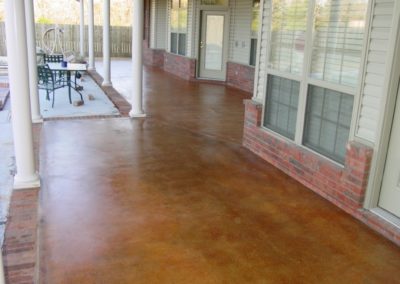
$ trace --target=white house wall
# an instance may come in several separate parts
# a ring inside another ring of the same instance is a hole
[[[151,17],[150,40],[150,47],[156,49],[165,49],[167,45],[166,46],[167,40],[167,0],[151,0]]]
[[[372,12],[372,22],[369,41],[369,47],[367,53],[367,59],[365,71],[365,76],[363,88],[361,95],[361,103],[359,115],[358,126],[356,130],[356,136],[371,142],[375,142],[378,129],[378,123],[380,115],[381,104],[387,93],[386,79],[390,76],[388,69],[392,63],[389,57],[389,52],[392,47],[390,44],[391,30],[395,1],[393,0],[375,0]]]
[[[230,7],[230,20],[229,53],[228,60],[231,61],[247,65],[249,64],[250,54],[251,32],[252,10],[252,1],[248,0],[231,0]]]
[[[254,97],[257,101],[262,102],[264,101],[265,91],[266,78],[267,58],[268,46],[268,42],[270,31],[271,4],[271,0],[265,0],[262,4],[261,19],[260,23],[261,27],[260,38],[261,36],[261,41],[259,45],[259,50],[257,51],[259,63],[258,61],[254,85],[255,83]]]
[[[171,0],[166,0],[167,2],[167,10],[166,21],[167,19],[166,28],[166,46],[165,50],[169,52],[170,52],[170,24],[171,16],[170,18],[171,12]]]
[[[195,32],[196,24],[196,5],[195,0],[188,0],[188,10],[187,21],[188,19],[187,28],[187,40],[186,45],[187,43],[186,49],[187,53],[186,56],[189,57],[193,57],[194,53],[195,40],[196,30]]]
[[[230,22],[229,31],[228,56],[228,60],[238,63],[248,65],[250,57],[250,50],[252,10],[252,1],[248,0],[232,0],[229,2]],[[188,0],[188,14],[187,37],[187,57],[198,58],[198,51],[200,27],[200,0]]]

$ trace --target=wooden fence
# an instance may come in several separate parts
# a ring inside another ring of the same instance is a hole
[[[125,27],[115,26],[110,29],[111,37],[111,56],[116,57],[131,57],[131,44],[132,32],[131,27]],[[63,31],[63,44],[64,51],[72,51],[79,52],[79,25],[58,25]],[[95,26],[94,33],[94,51],[96,57],[102,57],[102,43],[103,45],[102,26]],[[43,24],[36,24],[36,32],[37,46],[43,47],[43,42],[42,40],[44,32],[55,27],[55,25]],[[6,56],[7,53],[6,48],[6,38],[4,22],[0,22],[0,56]],[[87,26],[85,26],[85,43],[84,47],[86,55],[88,50],[88,43],[87,34],[88,36]],[[57,47],[55,52],[60,53],[61,51],[59,47]]]

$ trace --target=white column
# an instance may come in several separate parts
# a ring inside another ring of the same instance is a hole
[[[0,284],[4,284],[6,283],[5,280],[4,267],[3,263],[3,259],[0,255]]]
[[[88,70],[95,70],[95,65],[94,46],[94,5],[93,0],[88,0],[88,43],[89,63]]]
[[[110,0],[103,0],[103,68],[104,72],[103,77],[103,81],[102,86],[112,86],[111,78],[111,74],[110,45]]]
[[[84,22],[84,0],[80,0],[80,56],[84,57],[84,27],[85,29]]]
[[[144,117],[146,116],[143,110],[142,101],[142,85],[143,75],[142,71],[143,67],[142,62],[142,52],[144,20],[144,0],[133,0],[132,28],[132,72],[133,70],[132,78],[133,80],[132,85],[131,104],[132,108],[129,113],[130,117]]]
[[[14,179],[14,188],[18,189],[23,188],[32,188],[40,186],[40,182],[39,177],[35,169],[35,165],[33,139],[30,104],[28,66],[26,27],[24,5],[24,0],[5,0],[5,16],[8,60],[8,67],[10,87],[12,120],[13,134],[17,173]]]
[[[39,95],[37,84],[38,77],[37,70],[36,40],[36,36],[34,14],[34,9],[33,0],[25,0],[25,6],[26,28],[27,43],[28,53],[29,77],[30,101],[32,120],[34,123],[38,123],[43,122],[43,120],[40,112]]]

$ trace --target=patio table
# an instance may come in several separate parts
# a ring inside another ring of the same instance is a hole
[[[71,78],[71,72],[84,71],[88,70],[87,69],[87,65],[86,64],[76,63],[68,63],[67,67],[62,67],[61,63],[60,62],[54,63],[49,62],[47,64],[52,71],[63,71],[66,73],[67,77],[67,82],[69,99],[70,103],[72,103],[71,96],[71,89],[74,89],[81,97],[83,101],[83,97],[78,88],[79,86],[74,81],[74,86],[72,85]]]

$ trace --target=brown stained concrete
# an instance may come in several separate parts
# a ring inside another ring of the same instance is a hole
[[[243,123],[243,93],[220,86],[186,82],[155,69],[146,69],[145,93],[148,118],[132,120],[125,118],[80,121],[76,120],[45,122],[42,132],[41,165],[43,184],[41,195],[41,283],[303,283],[399,283],[400,249],[362,224],[242,147],[240,143]]]

